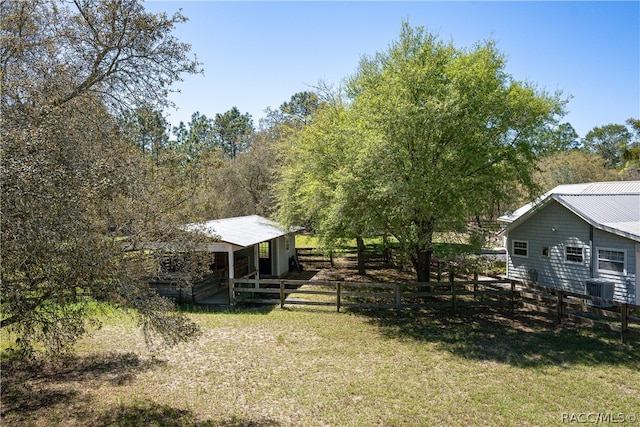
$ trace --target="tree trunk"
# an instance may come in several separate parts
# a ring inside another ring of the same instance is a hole
[[[357,257],[358,275],[366,275],[365,256],[365,246],[364,241],[361,236],[356,237],[357,245]]]
[[[413,257],[413,261],[414,267],[416,271],[417,277],[417,282],[430,282],[430,265],[432,253],[432,249],[424,250],[418,249]]]
[[[434,227],[434,223],[432,219],[420,224],[426,238],[426,245],[416,245],[412,258],[417,277],[417,282],[430,282],[430,268],[432,253],[432,246]]]

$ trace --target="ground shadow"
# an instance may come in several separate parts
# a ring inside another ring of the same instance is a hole
[[[383,334],[391,339],[404,338],[433,343],[440,349],[466,359],[494,361],[526,368],[534,368],[547,366],[594,365],[622,365],[640,370],[640,339],[630,337],[627,344],[620,343],[620,333],[587,326],[578,326],[564,319],[561,326],[555,325],[555,317],[532,311],[525,308],[517,308],[512,312],[509,304],[502,306],[470,305],[459,308],[454,315],[451,305],[438,308],[420,308],[404,309],[398,314],[393,310],[367,310],[350,308],[350,312],[367,317],[370,322],[378,326]],[[359,281],[384,282],[411,281],[406,272],[391,265],[367,264],[367,275],[356,277],[355,256],[346,256],[338,260],[336,267],[323,272],[327,278],[355,278]]]
[[[137,375],[156,366],[166,363],[155,359],[143,360],[133,353],[110,353],[83,357],[73,356],[47,361],[30,361],[19,358],[13,358],[3,354],[2,367],[2,380],[0,388],[0,394],[2,402],[2,417],[9,415],[15,418],[58,404],[68,404],[78,397],[78,393],[72,389],[66,389],[60,392],[59,384],[81,382],[108,383],[112,385],[124,385],[134,380]]]
[[[235,416],[218,420],[199,420],[197,416],[189,410],[179,409],[167,405],[152,403],[134,403],[130,405],[121,406],[111,413],[102,415],[94,424],[96,426],[112,425],[122,427],[155,426],[172,427],[272,427],[281,425],[274,420],[268,419],[252,419],[239,417]]]
[[[507,307],[466,307],[454,315],[449,309],[433,310],[429,311],[420,309],[405,310],[398,314],[394,311],[378,311],[351,310],[370,319],[371,323],[376,324],[384,335],[392,339],[403,337],[436,344],[438,348],[466,359],[501,362],[524,368],[537,368],[547,366],[594,365],[621,365],[640,370],[640,352],[636,351],[640,343],[637,339],[627,344],[621,344],[619,334],[613,331],[579,327],[568,322],[558,327],[552,318],[524,309],[516,309],[513,314]]]
[[[39,418],[47,417],[51,409],[57,418],[61,412],[54,407],[65,408],[62,412],[73,425],[100,426],[152,426],[175,427],[189,426],[206,427],[212,426],[231,427],[273,427],[281,425],[275,420],[263,417],[245,417],[237,415],[210,420],[203,420],[191,411],[157,403],[135,401],[124,403],[111,411],[97,412],[91,402],[82,402],[87,396],[73,388],[73,384],[82,384],[86,388],[100,388],[104,383],[114,386],[125,385],[135,380],[136,376],[146,371],[167,363],[153,358],[149,360],[143,359],[132,353],[110,353],[85,357],[73,356],[44,362],[26,361],[19,358],[3,357],[1,392],[2,410],[0,414],[0,424],[29,425]]]

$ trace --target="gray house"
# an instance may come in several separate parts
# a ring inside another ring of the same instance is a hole
[[[553,287],[587,295],[592,295],[640,305],[640,181],[590,183],[558,186],[535,201],[522,207],[511,214],[498,218],[505,226],[503,232],[507,253],[507,278]]]

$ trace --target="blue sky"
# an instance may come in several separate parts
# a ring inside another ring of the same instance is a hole
[[[256,125],[266,107],[275,109],[297,92],[310,90],[321,80],[336,86],[355,71],[361,56],[384,50],[398,37],[403,19],[413,26],[422,26],[460,48],[471,48],[476,42],[491,39],[496,41],[499,50],[508,57],[507,72],[516,79],[530,81],[549,92],[562,91],[565,97],[571,97],[564,120],[572,124],[581,138],[593,127],[640,117],[640,2],[339,2],[267,2],[159,1],[146,1],[145,7],[152,12],[181,10],[190,21],[179,26],[174,33],[180,40],[191,44],[193,52],[203,64],[205,74],[188,76],[174,87],[182,92],[171,97],[180,109],[168,111],[170,123],[188,122],[195,111],[212,118],[236,105],[242,113],[250,112]]]

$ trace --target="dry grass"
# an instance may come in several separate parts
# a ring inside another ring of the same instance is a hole
[[[619,344],[615,333],[555,328],[547,319],[521,311],[512,316],[502,311],[478,310],[455,316],[444,313],[415,311],[398,316],[385,312],[362,312],[334,313],[332,309],[283,309],[269,307],[242,311],[189,314],[205,331],[199,340],[174,348],[149,351],[129,315],[118,311],[103,327],[78,345],[76,356],[59,364],[28,365],[15,360],[3,360],[2,383],[2,425],[139,426],[277,426],[560,425],[564,413],[611,413],[640,414],[640,351],[632,346]]]

